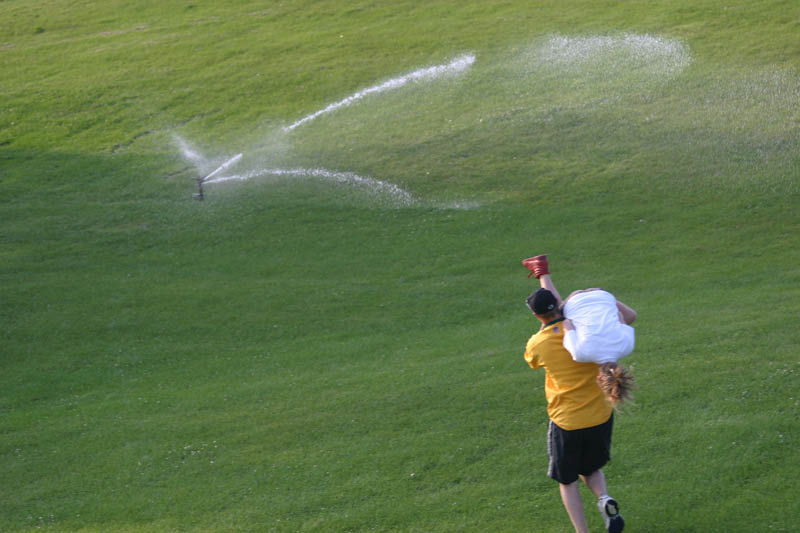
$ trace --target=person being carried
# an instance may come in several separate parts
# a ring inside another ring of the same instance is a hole
[[[616,364],[618,360],[630,354],[634,350],[635,339],[634,328],[630,326],[636,319],[637,313],[631,308],[618,300],[610,293],[602,289],[594,288],[574,291],[563,302],[550,276],[547,255],[540,255],[523,260],[523,264],[539,281],[541,287],[551,292],[556,298],[557,305],[565,318],[563,325],[564,332],[563,345],[576,362],[589,362],[601,365],[598,374],[598,383],[606,394],[608,400],[615,405],[631,398],[631,391],[633,387],[633,377],[627,369]]]

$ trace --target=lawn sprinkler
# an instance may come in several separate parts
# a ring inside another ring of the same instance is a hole
[[[203,185],[215,176],[238,162],[242,158],[243,154],[239,153],[224,163],[212,172],[204,177],[200,177],[196,178],[198,188],[198,192],[192,195],[199,200],[204,200],[204,190]]]

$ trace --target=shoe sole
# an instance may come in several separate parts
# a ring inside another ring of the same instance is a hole
[[[616,517],[619,513],[619,506],[615,499],[609,499],[605,504],[605,511],[607,515],[611,518]]]
[[[620,533],[623,531],[625,523],[622,517],[619,513],[619,506],[616,500],[610,499],[605,504],[605,510],[606,514],[609,518],[608,533]]]

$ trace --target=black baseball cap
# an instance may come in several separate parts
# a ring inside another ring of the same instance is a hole
[[[553,294],[548,290],[544,288],[540,288],[529,296],[527,300],[527,303],[530,309],[537,315],[544,315],[554,311],[557,307],[557,300]]]

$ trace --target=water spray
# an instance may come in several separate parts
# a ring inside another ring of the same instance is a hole
[[[212,184],[230,181],[244,181],[262,176],[297,177],[309,177],[322,179],[331,182],[346,185],[360,187],[373,193],[386,196],[399,205],[414,205],[417,201],[412,194],[396,185],[369,177],[363,176],[350,172],[337,172],[320,168],[263,168],[239,175],[221,176],[210,179],[211,175],[202,182]]]
[[[238,162],[243,157],[241,152],[225,162],[208,175],[196,178],[198,192],[192,196],[200,200],[204,200],[204,185],[235,180],[247,180],[254,177],[266,175],[299,177],[306,176],[325,179],[333,182],[361,187],[388,196],[401,205],[414,205],[417,201],[410,193],[395,185],[368,177],[358,175],[351,172],[336,172],[318,168],[283,168],[261,169],[240,175],[224,176],[219,175]],[[476,59],[473,54],[465,54],[455,58],[448,63],[422,68],[359,91],[342,100],[329,105],[283,128],[285,134],[313,120],[320,116],[350,105],[370,95],[397,89],[411,83],[435,80],[441,77],[457,75],[469,69],[474,63]],[[184,157],[199,167],[205,166],[206,159],[181,138],[176,136],[176,140]]]
[[[198,186],[198,192],[193,196],[199,200],[204,200],[204,192],[203,185],[217,175],[237,163],[242,158],[243,154],[241,152],[225,162],[212,172],[204,177],[199,177],[196,179]]]
[[[449,63],[416,70],[408,74],[394,78],[380,84],[363,89],[344,99],[329,105],[283,128],[284,132],[289,132],[301,125],[313,120],[319,116],[350,105],[370,95],[396,89],[411,83],[436,79],[442,76],[459,74],[472,66],[476,59],[473,54],[465,54],[454,59]]]

